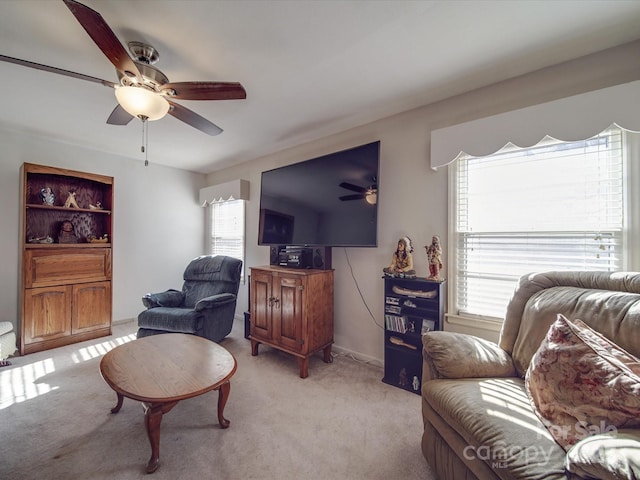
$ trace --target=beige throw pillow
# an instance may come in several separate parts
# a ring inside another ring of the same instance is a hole
[[[525,387],[536,413],[558,443],[566,449],[589,435],[616,432],[618,428],[640,426],[640,360],[627,352],[579,320],[571,321],[559,314],[532,360],[525,377]]]

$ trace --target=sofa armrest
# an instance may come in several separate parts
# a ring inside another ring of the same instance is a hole
[[[471,335],[451,332],[435,331],[423,335],[423,382],[435,378],[470,378],[493,377],[512,377],[517,375],[510,355],[494,343]]]
[[[178,307],[182,305],[184,301],[184,296],[182,292],[172,289],[158,293],[148,293],[142,297],[142,304],[148,309],[158,307]]]
[[[229,293],[223,293],[203,298],[196,303],[194,310],[199,311],[216,308],[226,305],[236,300],[236,295]]]
[[[614,431],[588,436],[571,447],[567,452],[565,463],[566,470],[574,475],[569,478],[614,480],[625,478],[640,478],[640,429],[617,429],[613,428]]]

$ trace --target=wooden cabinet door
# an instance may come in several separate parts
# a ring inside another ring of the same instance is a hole
[[[79,284],[72,286],[72,330],[74,334],[90,331],[99,328],[109,328],[111,321],[111,282],[95,282],[93,283]]]
[[[303,286],[300,276],[279,274],[274,279],[274,290],[273,294],[275,298],[272,309],[274,336],[280,345],[293,351],[300,352],[304,350],[302,316],[302,298]]]
[[[66,337],[71,334],[71,286],[57,286],[25,289],[23,328],[23,343],[27,344]]]
[[[272,276],[271,272],[253,269],[251,275],[251,286],[250,284],[251,296],[250,300],[251,308],[251,312],[250,335],[257,339],[269,340],[273,339],[271,312],[273,302],[272,291]]]

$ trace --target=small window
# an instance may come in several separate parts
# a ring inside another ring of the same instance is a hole
[[[243,261],[242,274],[243,284],[244,282],[244,265],[245,243],[245,200],[231,200],[210,204],[211,220],[210,253],[214,255],[224,255],[233,257]]]

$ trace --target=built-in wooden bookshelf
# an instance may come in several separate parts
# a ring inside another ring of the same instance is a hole
[[[22,240],[21,299],[20,350],[22,355],[110,334],[112,305],[113,177],[28,163],[22,165],[21,200],[21,232]],[[74,201],[69,203],[70,196]]]

